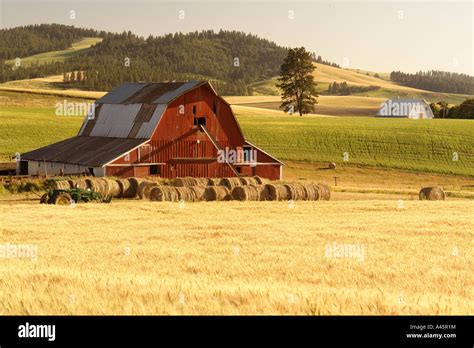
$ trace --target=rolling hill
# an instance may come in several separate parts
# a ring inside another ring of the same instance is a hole
[[[98,37],[86,37],[78,40],[72,43],[70,47],[64,50],[52,51],[41,53],[21,58],[21,65],[24,67],[31,67],[33,64],[38,66],[55,62],[63,62],[77,55],[83,54],[94,45],[98,43],[102,42],[103,39]],[[5,64],[12,66],[15,64],[15,59],[5,61]]]

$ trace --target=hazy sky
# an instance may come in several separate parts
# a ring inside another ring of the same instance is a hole
[[[106,0],[99,1],[85,0],[78,1],[32,0],[0,0],[1,5],[0,24],[2,28],[41,23],[59,23],[116,32],[128,30],[143,36],[156,35],[179,31],[184,32],[207,29],[226,29],[250,32],[271,40],[282,46],[303,46],[329,60],[344,66],[382,72],[397,70],[409,72],[433,69],[474,74],[473,34],[474,30],[474,6],[472,1],[344,1],[330,0],[308,1],[219,1],[197,0],[193,1],[127,0],[112,1]],[[70,10],[75,10],[75,19],[70,19]]]

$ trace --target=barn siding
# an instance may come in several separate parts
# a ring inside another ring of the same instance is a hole
[[[202,177],[231,177],[236,176],[228,164],[216,162],[218,151],[205,133],[198,126],[194,125],[194,117],[205,117],[207,128],[221,148],[235,150],[245,144],[245,140],[238,124],[234,117],[230,106],[220,98],[207,86],[201,86],[182,95],[169,104],[162,114],[159,122],[148,143],[150,149],[142,150],[144,146],[129,153],[130,160],[125,162],[125,155],[113,162],[113,164],[126,164],[151,163],[160,164],[161,177],[171,178],[187,176]],[[272,179],[280,179],[280,164],[270,165],[265,164],[256,168],[242,165],[241,170],[242,175],[258,175]],[[117,167],[113,166],[107,166],[107,175],[122,176],[147,176],[150,172],[148,166]],[[274,159],[258,150],[257,155],[258,162],[275,163]],[[143,156],[139,156],[143,153],[147,154]]]

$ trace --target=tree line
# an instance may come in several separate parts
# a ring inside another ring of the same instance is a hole
[[[455,106],[451,106],[445,102],[441,101],[436,103],[431,103],[430,106],[433,112],[434,117],[437,118],[460,119],[474,119],[474,99],[468,99],[463,102],[459,105]]]
[[[433,70],[425,72],[420,71],[414,74],[399,72],[401,71],[393,71],[390,75],[390,80],[401,84],[407,86],[432,91],[439,92],[465,94],[474,95],[474,77],[466,74],[453,73],[442,71]]]
[[[340,83],[336,82],[331,83],[333,84],[329,84],[325,94],[328,95],[348,95],[358,93],[362,93],[377,90],[381,87],[377,86],[360,86],[350,85],[345,81],[344,81]]]

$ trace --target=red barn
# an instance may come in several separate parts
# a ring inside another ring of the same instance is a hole
[[[212,177],[251,176],[256,175],[274,180],[282,178],[282,162],[256,146],[246,141],[229,104],[217,94],[209,82],[205,81],[145,83],[124,83],[95,102],[95,111],[86,117],[77,136],[24,154],[23,153],[16,169],[19,174],[45,174],[50,175],[87,173],[97,176],[140,177],[154,175],[169,178],[189,176],[198,177]]]

